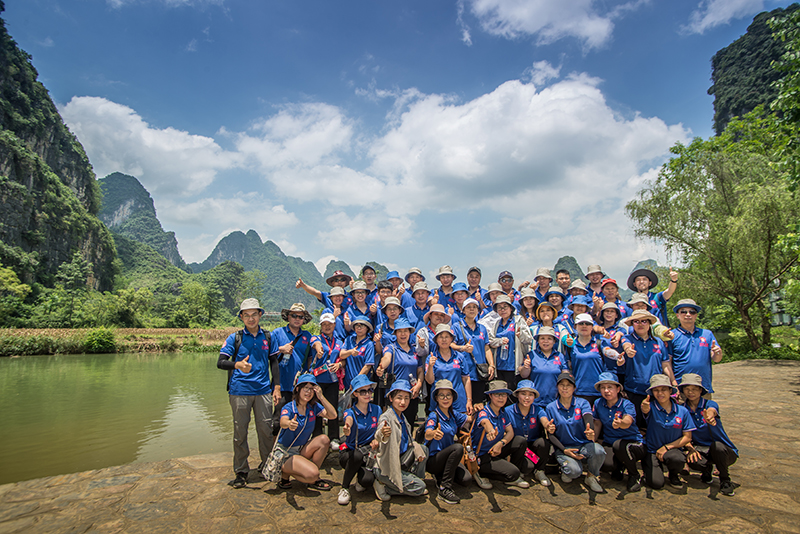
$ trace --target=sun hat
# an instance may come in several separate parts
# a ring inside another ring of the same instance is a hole
[[[354,392],[364,387],[370,386],[375,387],[378,383],[370,381],[367,375],[363,374],[359,374],[351,380],[351,387]]]
[[[635,310],[631,315],[621,321],[625,326],[632,326],[633,320],[640,319],[647,319],[651,325],[659,321],[654,315],[649,312],[645,310]]]
[[[564,370],[559,373],[559,374],[557,378],[557,384],[561,382],[563,380],[567,380],[573,384],[573,386],[576,385],[575,379],[573,375],[569,371],[565,370]]]
[[[371,332],[373,328],[372,324],[369,320],[362,316],[357,318],[351,322],[351,326],[354,327],[359,324],[364,325],[368,328],[368,332]]]
[[[611,309],[616,311],[617,313],[617,319],[618,321],[621,317],[621,313],[618,307],[613,303],[607,302],[609,303],[604,304],[602,308],[601,309],[601,313],[607,310]]]
[[[482,276],[482,273],[480,268],[476,266],[471,266],[467,272],[467,274],[469,274],[473,272],[477,272],[478,274]]]
[[[535,388],[534,382],[530,380],[524,379],[526,380],[520,380],[517,385],[517,389],[512,393],[516,396],[521,391],[529,391],[533,392],[535,396],[534,398],[538,398],[540,396],[539,392]]]
[[[413,267],[408,270],[408,272],[405,277],[405,281],[408,282],[409,275],[413,274],[417,274],[421,277],[421,281],[425,281],[425,277],[420,269],[416,267]]]
[[[577,325],[583,323],[588,323],[593,325],[595,323],[594,322],[591,315],[587,313],[583,313],[576,315],[574,321],[575,325]]]
[[[679,309],[687,307],[695,310],[699,313],[703,309],[692,299],[686,298],[688,299],[683,299],[679,300],[677,304],[674,307],[672,312],[677,313]]]
[[[487,296],[489,293],[496,292],[503,292],[502,287],[499,283],[495,282],[493,282],[488,285],[487,290]]]
[[[508,388],[507,382],[502,380],[493,380],[488,383],[485,393],[486,394],[505,393],[512,396],[513,392]]]
[[[601,284],[601,288],[608,284],[612,284],[619,288],[619,286],[616,281],[617,280],[610,278],[606,278],[608,279],[603,280]]]
[[[458,282],[452,285],[452,290],[451,297],[453,292],[454,293],[458,291],[463,291],[468,293],[468,288],[466,284],[462,282]]]
[[[498,282],[503,278],[508,277],[512,279],[514,279],[514,277],[510,271],[504,270],[498,276]]]
[[[370,292],[367,288],[366,282],[362,280],[357,280],[351,283],[351,294],[357,291],[364,291],[368,293]]]
[[[346,292],[345,291],[342,287],[335,286],[333,287],[332,287],[329,293],[329,297],[338,296],[346,296]]]
[[[382,306],[382,310],[386,311],[386,308],[390,305],[395,305],[399,307],[402,313],[403,307],[400,300],[396,297],[387,297],[384,302]]]
[[[391,386],[389,390],[386,395],[387,399],[394,391],[404,391],[410,394],[412,393],[411,386],[410,382],[405,379],[397,379]]]
[[[540,326],[537,332],[533,337],[538,340],[539,337],[543,335],[548,335],[552,337],[557,340],[558,338],[555,329],[551,327],[547,326]]]
[[[655,287],[658,283],[658,278],[654,272],[648,269],[641,268],[633,271],[629,276],[627,280],[627,285],[629,289],[633,291],[638,291],[634,283],[636,278],[640,276],[646,276],[650,281],[650,288]]]
[[[414,328],[406,317],[401,316],[396,319],[394,329],[395,331],[405,329],[414,329]]]
[[[524,287],[520,292],[520,300],[524,299],[522,298],[530,297],[534,298],[538,302],[539,300],[534,289],[530,287]]]
[[[438,272],[436,276],[434,277],[438,280],[440,280],[440,276],[444,274],[448,274],[453,276],[453,280],[457,278],[452,269],[449,265],[445,265],[441,267],[440,267]]]
[[[465,300],[462,306],[462,309],[466,308],[469,305],[475,304],[480,310],[480,303],[475,299],[470,297]]]
[[[586,275],[587,276],[594,273],[599,273],[603,276],[605,276],[605,274],[602,270],[601,266],[597,264],[592,264],[594,265],[589,265],[587,270]]]
[[[446,311],[443,305],[439,304],[435,304],[431,306],[429,311],[423,316],[423,320],[425,323],[429,323],[429,319],[432,313],[440,313],[446,316],[448,321],[452,318]]]
[[[447,333],[453,337],[453,333],[450,325],[446,323],[443,323],[436,326],[435,333],[433,337],[434,342],[438,336],[443,333]]]
[[[330,286],[333,286],[333,282],[332,284],[333,279],[337,278],[344,277],[348,279],[348,284],[351,280],[352,282],[352,277],[346,274],[342,271],[340,270],[336,270],[331,276],[326,279],[326,283]]]
[[[493,309],[496,311],[498,305],[503,303],[507,304],[512,307],[512,311],[514,307],[510,297],[506,294],[502,294],[497,297],[493,306]]]
[[[546,301],[541,302],[537,308],[536,312],[536,316],[537,320],[541,320],[540,315],[541,311],[546,308],[552,309],[554,314],[554,319],[558,313],[558,311],[554,305],[548,301],[544,300]]]
[[[535,282],[538,278],[542,277],[550,279],[552,282],[552,278],[551,274],[550,269],[546,268],[538,268],[535,275],[534,280]]]
[[[298,376],[296,383],[294,387],[295,390],[305,383],[310,383],[314,385],[318,385],[316,380],[313,374],[309,373],[305,373]]]
[[[263,314],[266,311],[262,308],[261,308],[258,300],[254,298],[248,298],[243,300],[240,306],[239,311],[237,315],[241,315],[242,311],[251,309],[255,309],[259,311]]]
[[[641,303],[645,304],[649,306],[650,304],[649,300],[646,294],[642,293],[634,293],[628,302],[629,307],[634,304]]]
[[[326,322],[335,324],[336,320],[335,316],[331,313],[322,313],[320,317],[319,323],[321,324]]]
[[[571,283],[568,289],[570,291],[574,289],[579,289],[584,291],[588,291],[586,289],[586,285],[584,281],[580,279],[576,279],[571,282]]]
[[[615,384],[620,387],[621,392],[623,388],[622,383],[618,382],[616,374],[609,372],[604,372],[599,374],[598,381],[594,384],[594,388],[598,391],[600,391],[600,385],[606,383],[610,383]]]
[[[663,374],[654,374],[649,381],[650,385],[647,389],[648,392],[657,387],[668,387],[673,393],[678,389],[671,384],[668,376]]]
[[[394,270],[393,271],[389,271],[386,276],[387,281],[391,280],[395,278],[402,280],[400,276],[398,271]]]
[[[453,404],[457,400],[458,394],[456,390],[455,390],[451,381],[446,379],[440,379],[434,383],[434,388],[431,393],[432,399],[436,401],[436,394],[438,390],[443,389],[448,389],[452,391],[453,397]]]
[[[430,293],[430,289],[428,287],[427,283],[423,281],[421,281],[416,283],[413,287],[412,293],[412,297],[416,292],[421,290]]]
[[[569,309],[574,311],[574,305],[584,305],[591,309],[593,303],[591,299],[584,295],[580,295],[574,297],[572,302],[567,306]]]
[[[294,303],[290,308],[281,310],[281,319],[288,322],[290,313],[295,312],[302,312],[304,316],[303,324],[306,324],[312,320],[311,314],[306,310],[305,306],[301,303]]]
[[[703,386],[702,382],[702,378],[700,375],[693,373],[686,373],[681,377],[681,381],[678,385],[678,389],[682,391],[684,386],[693,385],[700,387],[703,391],[703,395],[708,393],[707,389]]]
[[[559,286],[551,286],[545,294],[544,296],[545,300],[549,300],[550,295],[557,295],[561,297],[562,299],[562,304],[566,297],[566,296],[562,291]]]

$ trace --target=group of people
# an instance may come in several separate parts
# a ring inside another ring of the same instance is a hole
[[[537,269],[535,279],[515,286],[512,273],[504,271],[484,290],[479,267],[471,267],[463,284],[448,265],[435,275],[440,287],[430,289],[421,270],[413,267],[403,278],[394,270],[379,282],[374,268],[365,265],[358,281],[339,271],[327,279],[330,290],[322,291],[298,280],[297,285],[322,303],[319,336],[301,328],[313,318],[301,303],[281,311],[287,325],[267,333],[257,324],[264,311],[255,299],[245,299],[238,312],[245,328],[229,336],[221,350],[217,367],[229,370],[229,391],[234,423],[234,487],[246,486],[249,472],[247,434],[251,410],[254,414],[262,462],[257,471],[279,470],[279,488],[291,488],[291,477],[319,490],[331,490],[331,483],[320,478],[319,468],[330,450],[337,451],[344,472],[338,502],[347,505],[353,492],[372,487],[381,501],[394,495],[426,495],[425,472],[435,478],[439,499],[451,505],[460,502],[454,486],[475,484],[489,490],[493,480],[525,489],[533,482],[551,486],[550,473],[559,472],[564,485],[582,476],[590,491],[604,492],[599,479],[602,468],[615,480],[627,480],[627,491],[683,485],[681,475],[688,466],[699,471],[702,482],[711,483],[716,473],[722,495],[735,495],[729,472],[739,453],[725,432],[713,394],[712,362],[720,362],[723,353],[712,332],[696,325],[701,307],[691,299],[682,299],[672,308],[680,324],[670,329],[666,304],[677,288],[679,274],[670,268],[667,290],[655,292],[658,276],[647,268],[632,271],[626,285],[635,292],[628,302],[621,301],[618,283],[593,264],[586,275],[589,285],[558,270],[554,284],[549,269]],[[424,422],[416,428],[421,408]]]

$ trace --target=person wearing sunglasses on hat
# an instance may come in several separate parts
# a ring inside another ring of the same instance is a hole
[[[352,324],[357,318],[364,318],[372,323],[372,317],[370,314],[370,304],[368,304],[369,292],[365,283],[361,280],[357,280],[352,283],[350,295],[354,301],[345,311],[345,315],[343,321],[345,329],[348,335],[353,331]]]
[[[413,430],[416,424],[416,415],[419,408],[420,394],[423,383],[423,361],[418,357],[415,346],[411,344],[411,337],[414,329],[405,317],[399,317],[394,324],[394,333],[395,341],[384,347],[381,358],[375,369],[375,373],[378,379],[382,379],[386,373],[391,373],[394,377],[408,380],[412,385],[412,397],[404,414]],[[380,389],[384,395],[385,389]]]
[[[575,395],[586,400],[592,406],[599,396],[595,386],[601,373],[607,371],[606,362],[609,358],[605,357],[606,349],[610,349],[612,354],[619,357],[620,353],[613,350],[607,340],[593,332],[594,323],[591,315],[584,313],[575,317],[577,336],[573,345],[568,353],[568,363],[576,382],[576,388]]]
[[[325,308],[333,308],[340,305],[343,311],[353,303],[352,298],[345,293],[352,280],[350,276],[340,271],[336,271],[325,281],[332,288],[340,288],[345,292],[342,301],[337,305],[331,299],[331,292],[324,292],[309,285],[300,278],[296,283],[296,288],[301,289],[318,300]]]
[[[711,484],[713,477],[712,473],[715,465],[719,473],[720,493],[727,496],[733,496],[736,486],[732,483],[728,468],[738,460],[738,450],[727,434],[723,426],[718,403],[703,397],[707,393],[700,375],[692,373],[685,373],[682,378],[679,388],[686,401],[684,405],[689,412],[696,426],[696,430],[692,432],[692,443],[698,455],[689,456],[689,465],[694,469],[701,470],[701,481],[707,484]]]
[[[669,323],[667,315],[667,302],[676,291],[679,273],[670,267],[668,287],[664,291],[655,293],[651,290],[658,285],[658,278],[654,272],[645,268],[635,270],[628,276],[627,285],[630,290],[645,294],[649,306],[648,311],[654,315],[659,321],[662,324],[669,328]]]
[[[323,491],[330,491],[332,484],[321,479],[319,469],[329,450],[330,442],[327,436],[321,435],[311,438],[318,417],[330,419],[337,418],[337,410],[324,396],[313,375],[304,374],[299,376],[297,383],[293,390],[293,400],[282,408],[280,414],[280,431],[277,438],[278,445],[286,449],[289,457],[283,465],[281,480],[278,484],[278,489],[291,489],[290,476],[306,484],[311,488]]]
[[[527,449],[517,465],[521,473],[526,475],[534,471],[534,478],[544,486],[550,486],[551,482],[544,472],[551,450],[551,443],[543,437],[541,418],[546,415],[543,407],[534,404],[539,395],[531,380],[524,379],[519,381],[518,388],[512,393],[517,399],[516,403],[504,407],[504,414],[511,423],[514,434],[513,440],[519,440]]]
[[[657,374],[662,374],[668,377],[671,383],[675,383],[669,356],[663,341],[652,335],[651,328],[658,320],[655,316],[645,310],[637,310],[620,322],[624,325],[630,327],[632,331],[622,337],[621,344],[626,356],[625,366],[626,378],[625,386],[629,400],[633,402],[637,412],[636,424],[642,430],[647,428],[647,421],[644,416],[641,406],[650,386],[650,378]]]
[[[680,476],[688,457],[689,461],[700,461],[701,457],[692,444],[692,434],[696,429],[693,419],[686,408],[673,400],[671,395],[677,389],[672,385],[670,377],[663,374],[656,374],[651,377],[647,395],[641,405],[641,410],[647,419],[647,430],[645,438],[647,453],[642,461],[646,484],[655,490],[664,487],[663,467],[667,467],[669,484],[677,489],[683,486]]]
[[[540,407],[544,407],[557,398],[557,377],[568,368],[567,360],[556,348],[556,331],[550,326],[539,326],[536,331],[533,348],[524,360],[520,372],[520,377],[524,379],[531,378],[538,393],[535,404]],[[540,310],[544,309],[543,305]]]
[[[503,271],[499,274],[497,282],[500,284],[503,293],[511,299],[512,303],[518,301],[520,297],[520,293],[518,289],[514,288],[514,278],[511,272],[507,271]],[[523,286],[528,286],[526,282]]]
[[[344,423],[343,428],[345,439],[339,450],[339,462],[344,471],[342,478],[342,486],[338,498],[338,503],[342,505],[348,504],[351,498],[350,487],[352,480],[356,477],[355,491],[360,492],[373,485],[374,477],[372,469],[367,467],[369,456],[377,451],[379,445],[376,435],[381,408],[371,402],[375,391],[376,383],[370,381],[366,375],[358,375],[352,382],[354,403],[343,414]]]
[[[369,375],[375,363],[374,343],[369,335],[372,328],[372,323],[364,317],[359,317],[352,323],[353,333],[348,336],[340,353],[340,360],[345,361],[345,375],[343,381],[345,389],[349,388],[354,378],[360,374]]]
[[[452,409],[452,405],[457,398],[458,394],[448,379],[442,379],[435,383],[432,393],[433,401],[432,405],[433,409],[428,416],[425,425],[425,439],[429,447],[429,456],[425,469],[434,476],[439,490],[438,497],[448,504],[458,504],[460,500],[453,488],[454,482],[464,486],[471,481],[471,477],[466,469],[461,464],[464,452],[464,446],[455,439],[459,430],[466,425],[468,419],[466,414]]]
[[[724,355],[713,333],[709,330],[696,327],[697,314],[703,309],[691,299],[681,299],[673,309],[678,318],[680,325],[673,329],[674,337],[666,346],[669,351],[676,380],[688,373],[693,373],[700,376],[708,394],[713,394],[712,380],[713,378],[712,363],[719,363]]]

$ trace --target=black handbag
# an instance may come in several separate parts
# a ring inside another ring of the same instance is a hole
[[[475,359],[473,354],[468,352],[469,355],[476,369],[476,375],[480,381],[488,381],[490,375],[489,372],[489,363],[477,363]],[[467,338],[463,326],[460,322],[459,324],[463,336],[466,341]]]
[[[379,388],[386,390],[390,388],[395,381],[396,377],[394,371],[395,368],[396,352],[393,344],[392,347],[392,371],[388,373],[385,369],[382,377],[378,377],[376,372],[376,381]]]

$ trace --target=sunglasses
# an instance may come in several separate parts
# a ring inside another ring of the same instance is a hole
[[[290,314],[289,317],[295,319],[304,319],[304,315],[302,314]]]
[[[370,395],[374,393],[375,389],[373,388],[370,388],[366,389],[360,389],[355,392],[360,395],[368,394]]]
[[[499,279],[499,282],[504,283],[514,282],[513,281],[514,279],[512,278],[507,277]]]
[[[689,315],[697,315],[698,312],[696,310],[692,309],[682,309],[678,311],[678,314]]]
[[[342,282],[346,282],[349,280],[346,278],[336,278],[332,280],[333,283]]]

